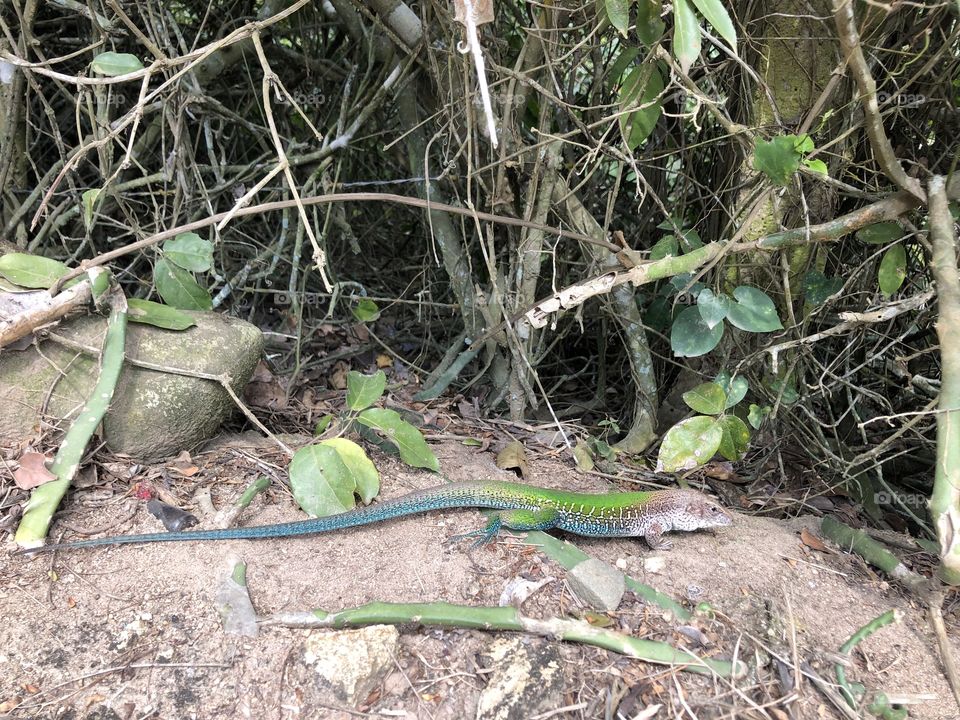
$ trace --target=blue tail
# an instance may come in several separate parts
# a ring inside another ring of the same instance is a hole
[[[357,508],[340,514],[308,520],[271,525],[240,527],[226,529],[152,533],[135,535],[124,535],[47,545],[36,548],[20,550],[13,554],[29,554],[59,550],[141,543],[274,538],[306,535],[340,530],[434,510],[454,508],[535,509],[536,505],[531,506],[529,499],[525,502],[508,492],[491,492],[499,483],[455,483],[414,492],[399,498]]]

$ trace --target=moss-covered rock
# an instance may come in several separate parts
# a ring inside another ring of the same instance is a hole
[[[214,313],[191,313],[197,325],[179,333],[131,322],[126,343],[127,363],[103,425],[104,439],[109,449],[148,461],[160,459],[191,448],[212,436],[236,407],[219,382],[190,376],[199,374],[229,377],[232,389],[240,395],[261,356],[263,341],[259,329],[249,323]],[[93,315],[69,320],[57,327],[56,334],[67,342],[50,339],[21,351],[3,350],[0,354],[0,442],[11,444],[56,429],[65,429],[83,404],[95,382],[98,366],[90,350],[99,351],[106,324],[105,319]],[[134,365],[131,360],[151,365],[151,369]]]

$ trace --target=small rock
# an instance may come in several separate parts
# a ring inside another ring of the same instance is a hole
[[[563,705],[563,680],[559,652],[554,644],[543,644],[535,647],[528,645],[529,641],[522,638],[500,638],[490,644],[484,654],[492,658],[493,668],[488,685],[481,694],[478,703],[477,720],[525,720],[536,715],[556,709]]]
[[[568,582],[575,595],[585,604],[597,610],[608,611],[615,610],[619,605],[625,591],[625,582],[624,575],[608,564],[596,558],[591,558],[578,564],[571,569],[568,575]]]
[[[354,706],[364,701],[394,666],[394,658],[398,650],[399,632],[393,625],[378,625],[356,629],[333,632],[316,632],[307,637],[291,674],[304,696],[303,707],[315,707],[329,705],[330,693],[346,705]]]

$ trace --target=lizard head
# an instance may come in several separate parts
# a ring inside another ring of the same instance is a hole
[[[693,491],[684,491],[683,506],[678,518],[673,524],[674,528],[682,530],[691,530],[727,526],[732,523],[732,516],[719,504],[703,494]]]

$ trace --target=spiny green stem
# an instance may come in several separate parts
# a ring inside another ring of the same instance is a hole
[[[568,570],[591,557],[573,545],[540,531],[532,531],[527,533],[524,540],[525,544],[541,548],[545,554]],[[673,599],[650,586],[642,583],[628,576],[624,576],[626,587],[648,602],[654,604],[671,613],[677,620],[686,621],[693,617],[693,613]]]
[[[699,657],[661,642],[639,639],[610,630],[593,626],[583,621],[558,618],[542,620],[523,616],[513,607],[474,607],[441,602],[408,604],[375,602],[337,612],[323,611],[280,613],[261,620],[262,624],[306,628],[341,628],[380,624],[413,624],[476,629],[526,632],[549,638],[597,646],[650,663],[677,666],[681,669],[703,674],[714,674],[724,677],[738,677],[747,672],[744,664]]]
[[[58,452],[50,468],[57,480],[46,483],[33,491],[17,530],[15,540],[22,547],[37,547],[43,543],[53,515],[76,473],[88,443],[105,415],[115,390],[123,364],[127,317],[126,299],[117,288],[109,294],[106,301],[111,309],[103,345],[99,378],[79,415],[73,422],[63,439]],[[90,282],[102,296],[105,271],[94,267],[90,272]]]

